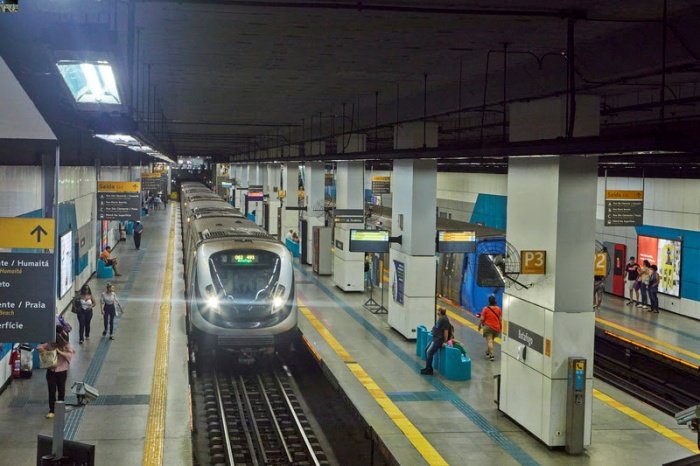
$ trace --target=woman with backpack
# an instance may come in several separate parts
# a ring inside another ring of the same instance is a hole
[[[71,361],[75,351],[69,342],[68,336],[63,327],[56,326],[56,342],[40,344],[37,349],[40,353],[45,354],[54,350],[56,354],[56,363],[54,366],[47,368],[46,378],[48,387],[49,403],[49,412],[45,417],[49,419],[54,418],[55,400],[64,401],[67,376],[67,372]]]
[[[500,335],[501,331],[501,327],[502,311],[497,304],[496,298],[493,294],[488,297],[489,304],[482,309],[479,326],[480,332],[483,327],[483,335],[487,342],[487,346],[486,357],[491,361],[495,361],[494,348],[494,339]]]

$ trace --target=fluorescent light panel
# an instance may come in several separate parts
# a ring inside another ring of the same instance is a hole
[[[119,95],[115,78],[112,67],[108,62],[104,61],[91,62],[71,61],[64,60],[56,63],[60,73],[77,103],[118,105],[122,103]]]
[[[154,149],[150,146],[143,143],[138,139],[130,135],[118,134],[95,134],[94,137],[99,138],[116,145],[125,147],[136,152],[142,152],[150,156],[160,159],[169,163],[175,163],[174,161],[165,155]]]

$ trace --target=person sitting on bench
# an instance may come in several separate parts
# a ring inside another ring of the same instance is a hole
[[[107,246],[100,256],[100,259],[103,260],[104,264],[112,267],[114,272],[115,276],[122,276],[118,272],[117,267],[118,259],[110,257],[112,249],[110,246]]]

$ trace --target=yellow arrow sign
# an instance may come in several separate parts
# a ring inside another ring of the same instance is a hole
[[[23,248],[54,249],[54,227],[55,223],[53,218],[0,218],[0,248]]]

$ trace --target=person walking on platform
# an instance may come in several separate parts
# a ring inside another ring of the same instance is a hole
[[[493,362],[495,360],[494,349],[494,339],[500,335],[501,331],[502,310],[497,304],[496,298],[493,294],[488,297],[489,304],[482,309],[479,326],[480,332],[483,327],[483,335],[487,342],[487,346],[486,357]]]
[[[639,303],[640,298],[639,295],[639,286],[637,282],[638,277],[639,273],[639,266],[636,261],[634,256],[631,256],[626,267],[626,283],[629,293],[629,300],[626,304],[630,306],[634,305],[635,303]],[[635,301],[634,296],[637,296]]]
[[[138,251],[140,248],[141,240],[141,236],[143,232],[144,228],[142,223],[140,222],[142,221],[137,221],[134,227],[134,229],[133,234],[135,247]]]
[[[89,339],[90,333],[90,325],[93,315],[93,309],[95,306],[95,301],[88,285],[83,285],[80,292],[79,307],[77,314],[79,325],[79,344],[83,344],[84,339]]]
[[[56,365],[47,369],[46,376],[48,389],[49,412],[45,417],[49,419],[54,418],[55,404],[56,400],[64,401],[67,376],[67,372],[71,361],[75,351],[69,342],[67,334],[62,327],[58,326],[56,328],[56,342],[40,344],[37,348],[40,353],[51,351],[56,351]]]
[[[648,300],[648,296],[649,278],[651,274],[651,265],[649,261],[645,259],[643,262],[643,266],[640,268],[639,273],[638,279],[640,283],[641,300],[641,304],[637,304],[636,308],[649,309]]]
[[[437,311],[437,316],[438,318],[431,332],[432,334],[432,340],[428,345],[426,349],[426,367],[419,372],[424,375],[433,375],[432,361],[434,356],[438,351],[441,348],[446,345],[447,341],[449,340],[450,322],[446,315],[446,308],[439,307]]]
[[[119,301],[111,283],[106,284],[106,291],[101,294],[101,302],[104,325],[104,329],[101,336],[106,336],[109,328],[109,339],[114,340],[113,336],[114,334],[114,320],[116,313],[116,306],[118,305],[122,314],[124,313],[123,308]]]
[[[660,281],[660,277],[657,265],[651,265],[651,272],[649,277],[648,294],[649,294],[650,306],[647,310],[654,313],[659,313],[658,293],[658,289]]]

